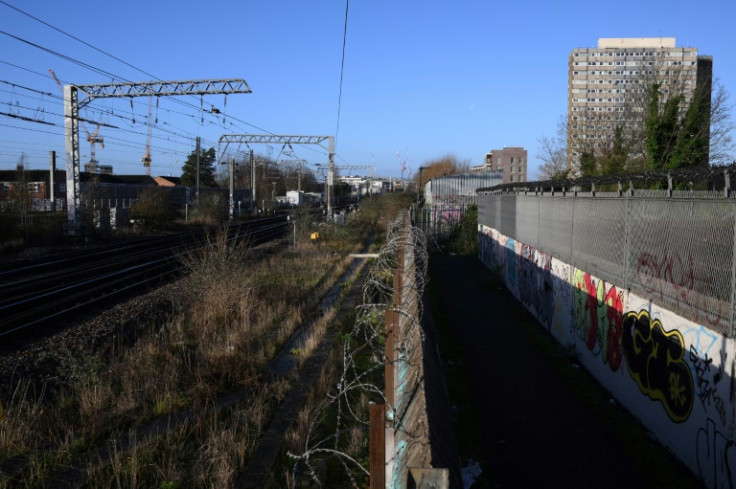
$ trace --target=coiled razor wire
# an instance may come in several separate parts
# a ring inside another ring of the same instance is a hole
[[[291,477],[294,488],[300,473],[306,473],[319,485],[323,484],[318,477],[315,462],[316,457],[333,457],[339,461],[353,488],[359,488],[359,479],[370,473],[354,455],[346,451],[346,435],[356,428],[369,432],[370,420],[361,416],[355,405],[363,393],[367,398],[380,399],[393,413],[397,406],[391,406],[382,388],[368,379],[377,370],[383,371],[390,355],[385,350],[386,337],[385,316],[387,311],[393,311],[402,318],[402,339],[394,348],[400,350],[395,364],[403,362],[412,372],[421,371],[421,355],[406,354],[421,348],[424,336],[419,323],[423,311],[421,298],[427,279],[428,256],[426,238],[421,229],[408,225],[408,218],[404,211],[388,226],[386,243],[379,251],[378,256],[372,264],[363,287],[363,304],[357,307],[357,315],[351,331],[345,337],[343,349],[343,368],[334,393],[328,393],[312,414],[302,454],[287,453],[294,461]],[[406,276],[413,276],[413,280],[402,280],[402,304],[393,304],[394,282],[392,273],[400,267],[400,253],[404,253],[404,268],[398,271]],[[407,450],[411,450],[412,443],[419,443],[425,433],[408,433],[402,420],[404,413],[394,413],[396,427],[409,441]],[[321,438],[320,429],[334,408],[335,431]],[[422,387],[424,375],[412,375],[412,383],[404,392],[413,393]],[[359,366],[358,356],[371,359],[371,366]]]

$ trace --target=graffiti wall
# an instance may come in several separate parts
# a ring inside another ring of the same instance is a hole
[[[736,407],[736,371],[734,341],[711,329],[712,317],[703,317],[702,324],[685,319],[657,303],[657,290],[654,285],[650,295],[634,293],[556,259],[485,226],[479,225],[479,257],[486,267],[498,273],[512,293],[560,343],[574,350],[580,363],[665,446],[677,456],[711,488],[736,488],[736,435],[734,414]],[[662,264],[662,258],[647,256],[646,264]],[[663,267],[649,267],[649,276]]]

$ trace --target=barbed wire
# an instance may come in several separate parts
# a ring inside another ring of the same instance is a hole
[[[425,236],[421,229],[409,225],[408,214],[404,212],[388,226],[386,242],[371,265],[363,286],[363,303],[356,308],[356,317],[351,331],[344,336],[342,370],[334,391],[329,392],[312,413],[302,454],[287,453],[294,461],[291,477],[294,488],[300,473],[307,473],[314,482],[320,485],[314,459],[322,455],[337,458],[353,488],[360,488],[359,479],[368,475],[368,471],[354,454],[348,453],[346,437],[354,430],[369,431],[370,422],[363,404],[367,399],[380,400],[385,404],[389,413],[393,414],[394,428],[414,443],[421,443],[423,433],[410,433],[404,420],[414,393],[422,388],[424,378],[420,353],[424,337],[420,324],[423,310],[421,298],[427,281],[428,254]],[[415,374],[407,377],[410,385],[402,385],[403,397],[398,395],[394,405],[390,405],[388,396],[375,378],[378,370],[383,373],[387,363]],[[398,316],[399,340],[391,353],[386,351],[386,314],[392,312]],[[324,420],[334,415],[334,431],[324,436]],[[394,273],[401,273],[401,291],[394,291]],[[399,292],[402,298],[398,304],[394,303],[394,292]]]

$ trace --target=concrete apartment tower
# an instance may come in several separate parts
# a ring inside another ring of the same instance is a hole
[[[527,181],[527,151],[522,147],[505,147],[502,149],[495,149],[485,155],[484,163],[482,166],[474,168],[473,171],[502,171],[503,178],[501,183],[514,183]]]
[[[699,56],[696,47],[676,47],[674,37],[651,38],[599,38],[597,48],[575,48],[569,56],[567,139],[568,168],[576,168],[584,151],[591,152],[597,157],[611,147],[616,128],[620,126],[624,136],[639,142],[630,151],[630,156],[643,156],[644,142],[641,137],[649,94],[653,83],[660,84],[661,101],[678,94],[683,94],[684,100],[679,109],[684,113],[696,93],[706,97],[709,107],[712,81],[712,56]]]

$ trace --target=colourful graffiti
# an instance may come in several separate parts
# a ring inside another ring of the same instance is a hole
[[[700,475],[707,487],[718,488],[736,488],[736,444],[725,435],[717,431],[713,420],[708,419],[705,427],[698,430],[696,441],[697,466]]]
[[[666,331],[658,318],[652,321],[648,311],[644,310],[638,312],[630,311],[624,315],[622,344],[630,375],[637,383],[641,392],[653,400],[660,401],[668,415],[675,422],[683,422],[689,418],[693,405],[694,386],[691,372],[685,360],[686,350],[683,337],[678,330]]]
[[[578,335],[590,350],[596,354],[600,353],[604,363],[608,364],[612,371],[617,371],[621,365],[622,357],[621,343],[623,323],[623,292],[611,285],[606,291],[606,283],[602,280],[595,280],[586,272],[576,269],[574,280],[575,285],[574,312]]]
[[[553,323],[552,332],[564,345],[568,340],[565,339],[567,331],[570,331],[573,320],[572,310],[573,306],[573,293],[572,288],[569,283],[571,266],[567,264],[554,259],[552,270],[554,291],[553,292],[554,302]]]
[[[705,322],[711,326],[716,326],[720,323],[724,308],[724,304],[717,299],[717,292],[714,280],[698,271],[691,254],[684,258],[678,254],[670,253],[660,257],[651,253],[645,252],[640,255],[637,265],[638,280],[644,290],[662,303],[666,297],[675,301],[675,305],[688,313],[695,322]]]
[[[507,276],[509,287],[513,290],[516,285],[516,244],[515,240],[511,238],[507,238],[506,245],[506,253],[505,260]]]
[[[553,291],[552,264],[551,257],[522,243],[521,248],[521,257],[518,268],[518,289],[519,299],[537,318],[548,330],[551,326],[555,300]]]
[[[492,268],[493,246],[495,242],[491,237],[489,228],[482,226],[481,227],[478,232],[478,239],[479,243],[478,252],[478,257],[483,264],[488,268]]]

